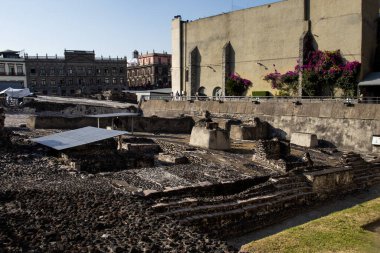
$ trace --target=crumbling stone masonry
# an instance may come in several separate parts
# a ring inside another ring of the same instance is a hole
[[[9,135],[7,131],[6,131],[4,127],[5,127],[5,113],[4,108],[0,107],[0,147],[3,147],[8,145],[9,143]]]
[[[232,125],[231,128],[230,133],[230,137],[231,139],[242,140],[254,140],[267,139],[269,134],[269,125],[266,121],[262,121],[258,118],[256,116],[253,120],[252,124],[236,125]]]
[[[190,140],[190,145],[194,146],[208,149],[221,150],[226,150],[230,149],[230,139],[229,134],[226,130],[220,129],[218,123],[212,121],[210,115],[210,114],[207,110],[204,115],[204,118],[195,123],[195,126],[192,128]]]
[[[117,150],[118,143],[112,139],[65,150],[61,154],[62,159],[66,164],[70,165],[72,170],[88,171],[86,172],[94,173],[108,171],[117,171],[142,167],[150,167],[154,165],[154,154],[139,152],[135,152],[123,149]]]
[[[252,160],[282,171],[287,171],[286,161],[283,158],[287,157],[290,153],[290,149],[289,146],[283,143],[276,139],[271,140],[261,140],[257,142],[254,151],[255,152],[252,158]]]

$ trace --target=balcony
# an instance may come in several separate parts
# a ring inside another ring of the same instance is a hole
[[[9,73],[5,72],[0,72],[0,76],[25,76],[25,73],[17,73],[13,72]]]

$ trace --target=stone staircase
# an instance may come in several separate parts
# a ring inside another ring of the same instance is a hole
[[[210,197],[188,196],[183,196],[180,198],[161,198],[155,200],[156,204],[152,207],[155,211],[177,219],[183,224],[195,226],[208,233],[222,237],[243,233],[278,221],[282,217],[286,217],[294,207],[304,205],[310,203],[314,197],[311,186],[307,182],[303,176],[292,175],[294,176],[274,178],[268,182],[248,189],[237,194]]]
[[[353,181],[357,188],[358,189],[363,189],[367,188],[372,185],[380,183],[380,162],[367,162],[358,154],[352,153],[348,153],[343,155],[341,161],[345,166],[349,166],[353,168]]]

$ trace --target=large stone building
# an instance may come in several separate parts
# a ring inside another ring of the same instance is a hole
[[[31,91],[37,93],[47,95],[55,95],[68,96],[98,93],[105,90],[120,91],[127,88],[126,72],[127,66],[127,61],[126,57],[120,58],[111,58],[95,57],[95,51],[64,50],[64,57],[50,56],[31,56],[25,55],[28,85]]]
[[[171,55],[166,53],[154,53],[156,52],[151,53],[141,54],[137,51],[133,51],[133,57],[128,63],[128,83],[131,90],[151,89],[162,88],[166,88],[171,87]]]
[[[13,88],[25,88],[27,84],[26,75],[26,71],[24,58],[21,57],[18,51],[7,50],[0,52],[0,91],[10,87]]]
[[[252,81],[253,85],[247,93],[251,95],[251,91],[268,91],[275,94],[269,83],[263,80],[264,76],[276,69],[282,73],[293,69],[299,59],[302,63],[305,53],[304,47],[308,41],[313,41],[314,49],[325,50],[341,50],[343,57],[348,60],[355,60],[362,63],[360,79],[375,69],[375,59],[377,44],[377,35],[379,11],[379,0],[287,0],[192,21],[183,21],[179,15],[172,20],[172,80],[173,92],[179,91],[189,95],[194,95],[198,92],[210,96],[224,93],[226,76],[235,73]]]

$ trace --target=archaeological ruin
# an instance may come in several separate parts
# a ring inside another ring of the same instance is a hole
[[[289,105],[281,111],[270,103],[195,101],[144,101],[140,106],[113,102],[101,103],[88,101],[83,104],[66,101],[54,102],[35,99],[18,110],[0,109],[0,136],[4,136],[4,129],[11,134],[6,138],[13,150],[3,149],[3,141],[0,150],[0,228],[0,248],[9,251],[62,251],[163,252],[236,252],[240,250],[225,242],[284,220],[340,197],[380,184],[380,163],[377,146],[354,142],[354,127],[361,128],[363,114],[355,111],[366,110],[372,125],[379,123],[378,113],[358,105],[349,108],[333,105],[335,113],[323,118],[321,112],[310,115],[308,107],[319,108],[320,104]],[[118,117],[117,127],[113,118],[106,118],[99,122],[88,115],[141,111],[137,116]],[[59,135],[53,144],[43,145],[37,140]],[[345,115],[345,121],[358,122],[344,127],[339,125],[338,114]],[[312,115],[322,118],[315,129],[311,128]],[[64,150],[53,149],[54,145],[69,145]],[[73,138],[71,131],[83,131]],[[70,141],[66,143],[63,136],[68,133]],[[94,137],[103,131],[105,137]],[[284,125],[298,122],[297,126]]]

